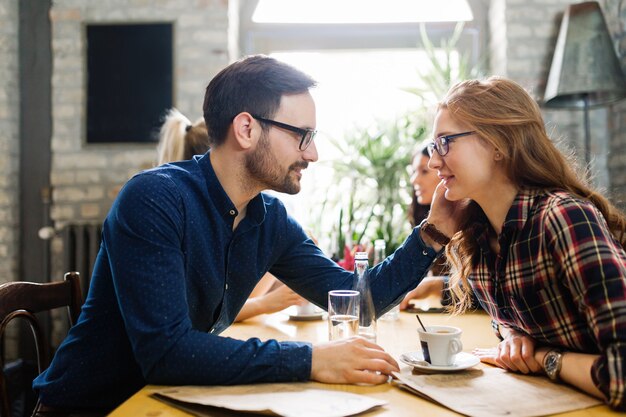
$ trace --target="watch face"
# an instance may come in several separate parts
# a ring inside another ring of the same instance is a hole
[[[551,379],[556,379],[558,372],[559,374],[560,353],[555,351],[550,351],[546,356],[544,362],[544,369],[547,375]]]

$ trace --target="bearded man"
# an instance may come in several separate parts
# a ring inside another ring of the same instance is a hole
[[[51,364],[34,382],[43,410],[58,413],[84,411],[107,413],[147,384],[178,385],[214,385],[313,380],[331,383],[383,383],[399,365],[379,346],[359,337],[319,344],[252,339],[236,340],[218,335],[232,323],[259,279],[268,271],[305,298],[325,309],[328,290],[352,288],[352,273],[344,270],[323,254],[295,220],[288,215],[281,201],[261,192],[268,189],[293,194],[299,192],[303,171],[319,158],[315,143],[316,114],[314,101],[309,91],[316,83],[307,75],[288,65],[266,56],[253,56],[235,62],[220,72],[207,86],[203,108],[212,150],[193,159],[164,165],[135,175],[121,190],[104,223],[102,244],[93,272],[89,293],[77,324],[70,331]],[[417,228],[388,260],[370,270],[372,291],[378,316],[385,313],[421,280],[442,247]],[[444,232],[451,230],[449,217],[432,215],[428,220]]]

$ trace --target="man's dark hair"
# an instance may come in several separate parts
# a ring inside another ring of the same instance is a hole
[[[244,58],[230,65],[217,74],[210,82],[206,89],[203,108],[203,113],[212,146],[219,146],[225,141],[228,129],[235,116],[244,111],[265,118],[272,118],[279,107],[282,95],[287,95],[304,93],[316,85],[315,80],[294,67],[270,57],[261,55],[257,55]]]

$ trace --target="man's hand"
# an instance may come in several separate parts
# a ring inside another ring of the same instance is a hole
[[[472,352],[481,359],[482,362],[489,363],[514,372],[520,372],[526,374],[543,372],[543,366],[535,359],[535,341],[529,336],[508,328],[508,333],[504,340],[495,348],[489,349],[476,349]]]
[[[334,341],[314,346],[312,357],[311,380],[327,383],[357,383],[376,384],[385,383],[391,373],[399,371],[398,363],[379,346],[359,337],[355,337],[344,340]]]

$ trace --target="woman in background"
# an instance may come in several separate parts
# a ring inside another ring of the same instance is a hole
[[[435,170],[429,169],[428,164],[430,158],[428,152],[427,147],[427,143],[422,143],[418,149],[414,154],[411,164],[411,173],[410,180],[413,187],[412,200],[407,213],[411,226],[414,227],[418,225],[427,217],[435,190],[440,181]],[[427,298],[433,296],[441,296],[442,305],[448,305],[450,299],[445,288],[447,283],[447,270],[445,257],[443,255],[433,264],[427,277],[424,278],[417,287],[408,293],[400,304],[400,309],[405,310],[411,306],[411,300],[418,300]]]
[[[168,113],[160,130],[159,141],[157,148],[159,165],[170,162],[190,159],[194,156],[206,153],[210,147],[210,140],[204,119],[200,118],[192,124],[189,119],[173,107]],[[255,287],[236,318],[236,322],[245,320],[260,314],[267,314],[277,312],[293,305],[302,305],[306,303],[304,299],[276,279],[273,275],[266,273]]]
[[[437,204],[465,210],[464,220],[446,248],[446,256],[453,266],[450,281],[456,310],[461,311],[468,305],[472,291],[497,325],[502,341],[495,349],[477,351],[482,360],[514,372],[546,374],[551,380],[564,382],[605,401],[614,408],[626,411],[626,253],[623,246],[626,242],[626,218],[606,198],[591,188],[555,146],[547,134],[539,106],[525,90],[513,81],[494,77],[484,80],[468,80],[455,85],[439,105],[434,124],[435,139],[429,150],[431,154],[429,167],[436,170],[441,182],[436,196]]]
[[[182,114],[177,109],[173,108],[168,113],[160,130],[159,137],[159,143],[157,147],[158,157],[158,165],[170,162],[190,159],[195,155],[200,155],[205,153],[210,147],[210,142],[205,122],[203,118],[198,119],[192,124],[189,119]]]

